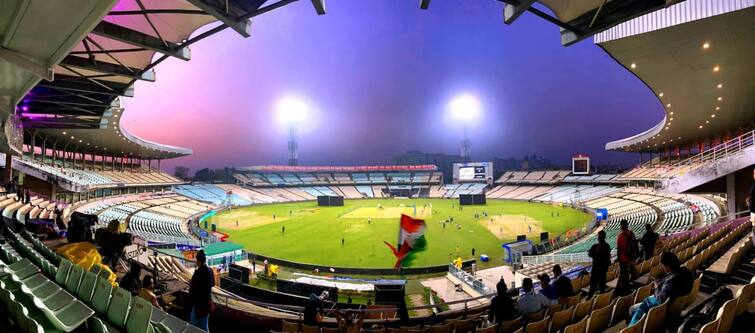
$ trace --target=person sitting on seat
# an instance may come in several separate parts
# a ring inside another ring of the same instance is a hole
[[[676,298],[689,294],[692,288],[693,280],[692,273],[685,267],[680,265],[680,261],[674,253],[666,251],[662,253],[660,261],[662,272],[664,276],[658,280],[653,280],[654,294],[647,297],[640,303],[633,305],[630,309],[630,318],[629,326],[633,325],[639,321],[651,308],[661,305],[668,300],[670,304]]]
[[[542,274],[538,276],[538,278],[541,284],[541,288],[540,292],[544,295],[549,299],[554,300],[558,300],[558,295],[557,290],[555,285],[550,285],[550,277],[546,274]]]
[[[506,283],[502,277],[496,286],[497,294],[492,299],[490,305],[488,319],[491,322],[499,323],[510,320],[515,319],[517,316],[515,305],[508,293]]]
[[[533,287],[533,280],[529,278],[524,278],[522,282],[522,289],[524,293],[519,298],[517,302],[517,307],[520,314],[524,315],[538,312],[544,309],[549,305],[556,304],[556,300],[549,299],[543,294],[534,292]]]
[[[552,269],[554,276],[554,281],[553,285],[557,291],[558,298],[567,298],[573,296],[573,287],[571,281],[567,276],[562,274],[562,270],[559,264],[555,264]]]
[[[138,290],[137,296],[142,298],[148,301],[152,304],[154,308],[162,310],[162,308],[159,304],[156,296],[153,291],[154,289],[154,283],[153,279],[151,275],[145,275],[142,282],[142,288]]]

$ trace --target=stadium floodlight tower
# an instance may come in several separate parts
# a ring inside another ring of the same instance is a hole
[[[281,122],[287,126],[288,138],[288,165],[293,166],[298,165],[298,154],[297,127],[306,121],[309,111],[309,107],[305,101],[296,97],[288,96],[279,100],[276,106],[276,110],[277,116]]]
[[[467,163],[471,161],[471,144],[468,133],[469,128],[477,123],[480,117],[481,109],[481,105],[478,98],[472,94],[464,93],[456,96],[448,103],[448,112],[450,112],[450,117],[454,122],[456,124],[461,126],[462,132],[462,141],[461,156],[462,162]]]

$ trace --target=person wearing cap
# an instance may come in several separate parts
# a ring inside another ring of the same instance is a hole
[[[197,251],[196,260],[197,267],[192,276],[189,289],[189,296],[191,304],[190,323],[195,326],[209,333],[209,316],[213,307],[211,296],[211,290],[214,285],[214,275],[212,271],[206,264],[206,256],[204,250]]]

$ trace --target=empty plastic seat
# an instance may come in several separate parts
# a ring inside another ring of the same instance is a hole
[[[65,285],[66,289],[74,295],[78,293],[78,289],[81,282],[83,276],[84,270],[81,266],[76,265],[72,265],[70,272]]]
[[[76,294],[79,299],[88,304],[90,304],[93,296],[97,280],[97,275],[91,272],[85,272],[83,278]]]
[[[124,327],[129,312],[132,296],[128,291],[117,286],[113,291],[111,300],[107,312],[107,318],[110,323],[117,327]]]

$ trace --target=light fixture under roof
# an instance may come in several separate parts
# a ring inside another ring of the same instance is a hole
[[[674,114],[673,110],[671,113],[670,111],[670,115],[673,115]]]
[[[702,129],[703,127],[703,125],[700,125],[699,128]]]
[[[719,96],[717,99],[718,101],[722,101],[722,97]]]
[[[707,120],[704,122],[707,124],[709,124],[709,121]]]
[[[674,119],[675,118],[670,118],[669,121],[673,121]]]
[[[720,68],[719,66],[715,66],[713,69],[714,72],[717,72],[721,69]]]
[[[672,107],[671,106],[671,104],[669,103],[665,106],[668,108]]]
[[[73,136],[70,137],[72,140],[76,138]]]
[[[721,89],[723,86],[722,82],[721,84],[720,82],[716,87],[719,89]]]
[[[663,91],[662,93],[661,91],[658,96],[661,97],[665,96],[664,95]]]
[[[717,116],[715,114],[711,114],[711,118],[715,118]]]
[[[720,107],[716,106],[718,107],[715,107],[715,110],[718,110],[716,111],[720,110]]]
[[[636,62],[635,64],[634,62],[630,64],[630,67],[633,69],[637,68],[636,67]]]
[[[63,131],[62,134],[65,135],[68,133],[65,131]]]
[[[708,49],[710,46],[709,42],[705,42],[702,44],[702,48],[704,49]]]

